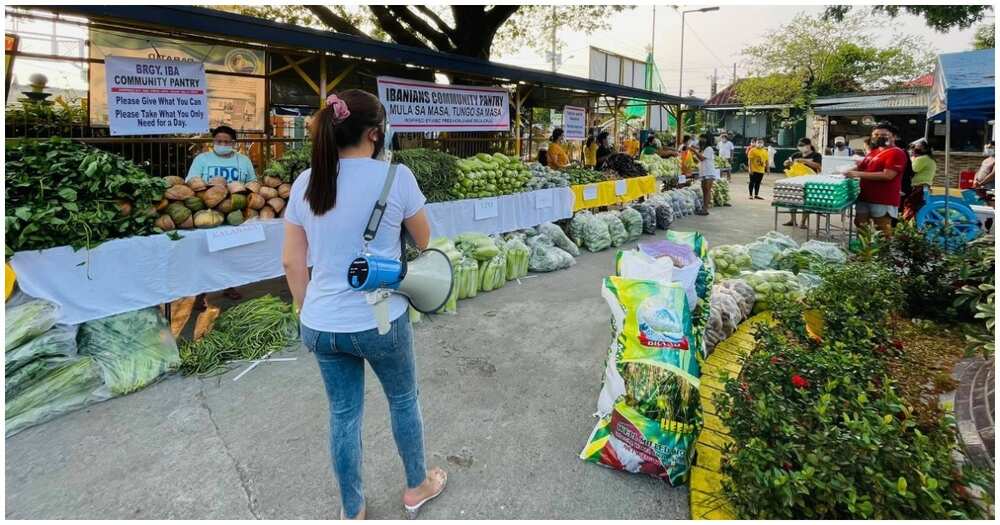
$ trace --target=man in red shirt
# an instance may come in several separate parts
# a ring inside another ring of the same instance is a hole
[[[871,147],[866,156],[857,166],[855,170],[847,172],[845,176],[860,180],[860,194],[855,207],[855,224],[860,228],[871,223],[887,237],[892,236],[892,219],[897,218],[901,194],[902,180],[907,160],[907,153],[894,145],[898,131],[891,123],[883,121],[877,124],[871,134]]]

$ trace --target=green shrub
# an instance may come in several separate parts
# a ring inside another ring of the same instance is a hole
[[[953,284],[958,278],[953,262],[942,248],[928,241],[925,235],[910,222],[903,221],[898,224],[891,239],[877,239],[878,248],[876,259],[884,263],[897,277],[902,286],[905,299],[903,310],[908,317],[948,320],[956,319],[957,313],[953,305],[955,289]]]
[[[758,325],[756,349],[747,360],[739,377],[726,380],[724,393],[715,397],[719,416],[729,428],[733,443],[725,449],[723,492],[741,518],[764,519],[800,518],[837,519],[965,518],[981,516],[979,509],[964,493],[964,475],[953,466],[951,455],[957,445],[953,422],[939,417],[930,428],[921,430],[911,408],[897,392],[884,363],[890,315],[901,305],[902,290],[892,271],[877,263],[859,262],[825,272],[826,283],[808,294],[804,307],[822,310],[827,318],[822,342],[806,337],[800,306],[789,305],[776,309],[774,326]]]

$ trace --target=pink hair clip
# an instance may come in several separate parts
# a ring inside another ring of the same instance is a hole
[[[351,113],[345,101],[344,101],[334,94],[327,96],[326,103],[327,106],[332,106],[334,111],[334,124],[340,124],[349,117]]]

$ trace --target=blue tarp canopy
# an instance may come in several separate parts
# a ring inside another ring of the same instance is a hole
[[[973,51],[939,55],[935,71],[934,80],[927,118],[932,119],[949,111],[953,118],[981,121],[993,120],[995,112],[995,49],[985,49]]]

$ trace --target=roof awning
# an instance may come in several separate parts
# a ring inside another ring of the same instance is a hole
[[[312,29],[199,7],[160,5],[65,5],[37,7],[41,9],[77,15],[100,21],[127,24],[173,33],[221,37],[266,46],[274,46],[312,52],[323,51],[417,66],[439,71],[493,79],[500,83],[524,82],[548,87],[585,92],[581,94],[626,98],[653,104],[682,105],[701,107],[705,101],[694,97],[679,97],[657,92],[572,76],[502,64],[460,55],[378,41],[340,33]]]
[[[934,75],[931,100],[927,107],[927,118],[930,119],[948,112],[956,118],[984,121],[993,119],[995,112],[995,49],[987,49],[958,53],[952,53],[939,55]]]

